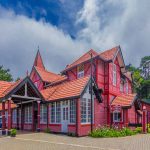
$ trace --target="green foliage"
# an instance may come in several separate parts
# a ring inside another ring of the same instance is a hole
[[[128,128],[118,129],[111,128],[107,127],[103,127],[95,129],[92,133],[89,134],[90,136],[95,138],[102,137],[100,138],[104,137],[106,138],[109,137],[121,137],[135,135],[136,133],[136,132]]]
[[[43,131],[46,133],[51,133],[51,132],[50,128],[47,128]]]
[[[145,62],[149,60],[150,60],[150,56],[146,56],[141,59],[140,67],[142,67]]]
[[[12,81],[13,79],[11,73],[10,75],[10,70],[8,69],[4,69],[3,66],[0,66],[0,80],[8,81]]]
[[[17,133],[17,130],[15,129],[11,129],[10,134],[10,136],[15,137]]]
[[[136,133],[142,133],[142,127],[137,127],[135,130]]]
[[[75,137],[77,135],[75,133],[71,132],[69,132],[68,135],[69,136]]]

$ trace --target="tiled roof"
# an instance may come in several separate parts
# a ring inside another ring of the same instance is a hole
[[[16,108],[18,106],[12,102],[14,101],[11,101],[11,108]],[[5,110],[9,109],[8,108],[8,102],[6,100],[5,106]],[[2,103],[0,103],[0,112],[2,109]]]
[[[150,99],[143,99],[140,101],[148,104],[150,104]]]
[[[125,95],[126,94],[118,96],[112,101],[111,105],[119,105],[123,107],[130,106],[131,106],[134,100],[135,100],[136,94],[131,94]]]
[[[35,67],[36,70],[40,76],[43,81],[48,82],[54,82],[58,80],[64,80],[64,76],[59,75],[48,71],[44,69],[37,67]]]
[[[117,46],[113,48],[105,51],[99,54],[99,56],[108,61],[113,59],[115,57],[116,53],[118,50],[118,46]]]
[[[86,77],[85,77],[78,79],[70,81],[67,81],[62,83],[58,85],[52,86],[46,89],[41,91],[41,92],[43,96],[47,101],[51,101],[56,100],[67,98],[76,97],[80,96],[82,91],[83,91],[85,87],[88,82],[90,77],[88,76]]]
[[[0,81],[0,98],[4,97],[7,93],[8,93],[22,81],[20,80],[16,81],[18,82],[10,82],[4,81]]]
[[[86,53],[79,58],[71,64],[67,65],[68,66],[64,69],[67,70],[79,64],[81,64],[81,63],[86,61],[90,59],[91,58],[90,54],[92,53],[93,57],[97,56],[99,54],[97,52],[91,49],[91,50]]]

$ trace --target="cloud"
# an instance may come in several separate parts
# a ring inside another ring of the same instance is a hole
[[[82,54],[91,48],[92,48],[99,52],[103,50],[111,48],[117,45],[121,45],[126,64],[127,63],[132,63],[137,66],[138,66],[140,62],[140,58],[146,55],[150,55],[150,49],[149,51],[150,43],[149,41],[150,37],[150,19],[149,17],[150,1],[146,0],[141,1],[135,0],[89,0],[85,0],[82,8],[78,11],[79,7],[71,8],[77,6],[74,2],[71,6],[66,0],[61,0],[63,6],[66,11],[77,10],[70,14],[70,16],[74,29],[68,29],[76,31],[75,37],[73,40],[70,36],[67,31],[67,26],[65,32],[61,28],[61,22],[57,27],[47,22],[42,19],[38,21],[33,18],[28,18],[27,16],[15,14],[13,10],[0,7],[0,64],[4,65],[6,68],[10,68],[12,73],[15,78],[18,76],[24,76],[27,69],[30,71],[32,66],[37,49],[39,44],[41,52],[46,68],[51,71],[58,72],[64,69],[65,65],[70,63]],[[70,22],[66,22],[66,25],[63,23],[65,27]],[[66,15],[70,12],[66,13]]]
[[[78,32],[78,38],[84,41],[84,43],[88,43],[94,48],[98,50],[108,49],[116,45],[121,45],[126,63],[132,63],[137,66],[139,66],[140,58],[146,55],[150,55],[149,47],[150,47],[149,41],[150,37],[150,22],[149,13],[150,5],[150,1],[146,0],[141,1],[135,0],[121,0],[123,1],[117,0],[105,0],[107,1],[101,0],[85,0],[84,5],[80,12],[78,13],[76,23],[79,25],[84,23],[84,28]]]
[[[4,65],[5,67],[10,68],[12,73],[13,73],[14,77],[21,76],[25,75],[27,69],[30,70],[32,66],[37,49],[38,45],[40,46],[40,50],[45,64],[48,69],[55,72],[58,72],[64,69],[66,65],[81,54],[85,48],[83,44],[76,40],[76,41],[72,40],[70,36],[66,34],[61,30],[54,26],[41,20],[42,21],[37,21],[32,18],[29,18],[25,16],[20,15],[16,15],[12,10],[6,10],[1,7],[0,10],[0,35],[1,33],[0,40],[0,64]]]

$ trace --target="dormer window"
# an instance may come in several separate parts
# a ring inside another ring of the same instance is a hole
[[[77,78],[85,77],[84,76],[84,64],[83,64],[77,67]]]
[[[117,82],[117,73],[116,64],[113,64],[113,85],[116,86]]]

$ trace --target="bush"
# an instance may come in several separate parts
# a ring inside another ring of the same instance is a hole
[[[68,135],[69,136],[75,137],[77,135],[75,133],[71,132],[69,132]]]
[[[142,127],[137,127],[135,130],[136,133],[142,133]]]
[[[46,133],[50,133],[51,132],[50,128],[47,128],[43,131]]]
[[[135,135],[136,133],[137,132],[133,131],[130,129],[129,128],[117,129],[106,127],[103,127],[95,129],[92,133],[88,134],[92,137],[96,137],[94,138],[99,137],[107,137],[105,138],[110,137],[121,137]]]
[[[11,137],[15,137],[16,136],[17,130],[15,129],[11,129],[10,134]]]

